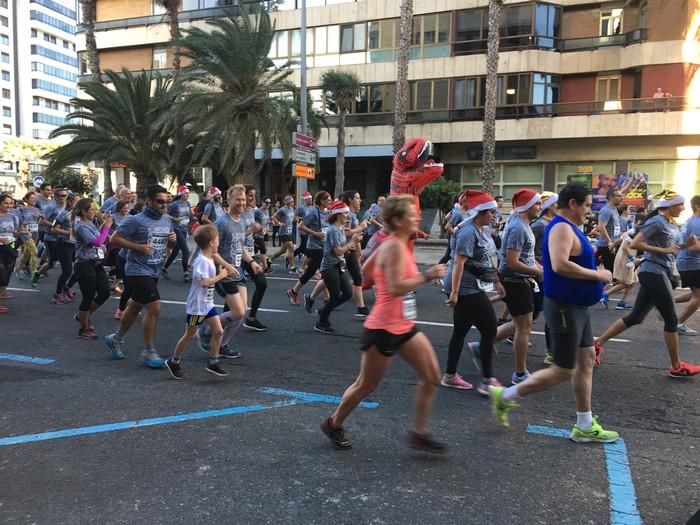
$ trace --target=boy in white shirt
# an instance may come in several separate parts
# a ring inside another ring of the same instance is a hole
[[[174,379],[184,379],[184,372],[180,364],[180,360],[188,345],[195,336],[199,325],[207,323],[212,330],[210,358],[205,370],[219,377],[224,377],[229,374],[219,365],[219,351],[223,330],[219,314],[214,305],[214,292],[215,284],[229,276],[229,272],[222,267],[217,274],[216,266],[213,260],[219,246],[219,237],[217,228],[212,225],[206,225],[198,228],[194,236],[195,241],[200,252],[194,260],[192,267],[192,281],[187,299],[186,310],[186,327],[185,332],[176,345],[173,356],[166,361],[165,365]]]

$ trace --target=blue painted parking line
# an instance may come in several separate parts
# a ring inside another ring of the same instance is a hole
[[[54,359],[34,357],[27,356],[15,354],[0,353],[0,360],[7,360],[27,363],[43,365],[53,364],[56,361]]]
[[[610,510],[610,525],[642,525],[642,520],[637,505],[635,490],[630,468],[627,449],[624,440],[619,439],[615,442],[603,444],[608,477]],[[531,433],[555,437],[568,438],[570,434],[569,430],[528,424],[527,432]]]
[[[160,417],[81,427],[7,437],[0,439],[0,446],[5,446],[31,443],[123,430],[220,417],[292,406],[319,402],[324,403],[337,404],[341,398],[319,394],[283,390],[272,388],[260,388],[259,392],[288,397],[292,399],[276,402],[266,405],[235,406],[222,409],[183,413],[170,416]],[[377,408],[380,403],[370,402],[364,402],[359,405],[365,408]]]

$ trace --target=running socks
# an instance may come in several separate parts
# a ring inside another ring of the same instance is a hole
[[[576,412],[577,417],[577,421],[576,425],[579,429],[584,430],[589,430],[592,426],[593,421],[592,420],[592,411],[586,412]]]
[[[518,393],[517,388],[517,384],[512,386],[508,387],[503,391],[502,399],[505,401],[513,401],[521,399]],[[590,428],[590,423],[589,426]]]

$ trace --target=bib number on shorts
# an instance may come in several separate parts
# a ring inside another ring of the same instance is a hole
[[[488,282],[477,279],[476,281],[479,289],[486,293],[494,292],[495,288],[495,287],[493,282]]]
[[[97,254],[99,259],[104,259],[105,257],[105,251],[103,247],[102,246],[98,246],[100,247],[97,247]]]
[[[403,297],[403,315],[404,319],[409,320],[416,320],[417,316],[416,296],[415,292],[411,292]]]
[[[530,284],[531,282],[532,288],[534,293],[538,293],[540,292],[540,288],[536,280],[532,279],[530,279]]]

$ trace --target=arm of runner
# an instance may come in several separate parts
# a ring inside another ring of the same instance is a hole
[[[646,242],[646,238],[643,232],[639,231],[630,244],[631,248],[645,252],[651,252],[661,254],[676,254],[680,251],[681,247],[677,245],[674,245],[666,247],[660,247],[651,245]]]
[[[554,272],[568,278],[577,279],[599,281],[604,283],[608,283],[612,282],[612,273],[605,269],[595,270],[587,269],[575,263],[569,259],[575,244],[577,238],[571,227],[563,223],[555,225],[550,231],[548,239],[548,244],[552,268]]]
[[[402,247],[395,241],[386,241],[378,250],[379,258],[376,264],[381,264],[384,268],[389,293],[394,296],[402,296],[413,291],[420,286],[434,279],[444,277],[447,267],[443,264],[439,264],[432,267],[426,271],[410,278],[402,278],[405,268],[405,259]]]
[[[450,295],[447,302],[451,306],[456,306],[458,299],[459,289],[464,270],[464,264],[468,261],[468,257],[464,255],[456,255],[454,261]]]
[[[239,272],[235,268],[235,267],[223,259],[219,253],[215,253],[211,256],[215,263],[221,266],[227,270],[230,276],[236,278],[240,276]]]
[[[334,246],[333,249],[334,254],[338,256],[342,256],[354,246],[358,238],[358,234],[354,234],[348,242],[341,246]]]
[[[112,235],[111,242],[113,244],[116,246],[133,250],[149,255],[154,252],[154,246],[147,244],[139,244],[128,240],[120,235],[118,231]]]
[[[519,259],[521,253],[519,250],[511,249],[506,249],[506,266],[513,271],[526,274],[530,274],[534,277],[540,277],[542,272],[540,267],[536,262],[535,266],[530,266],[521,262]]]

